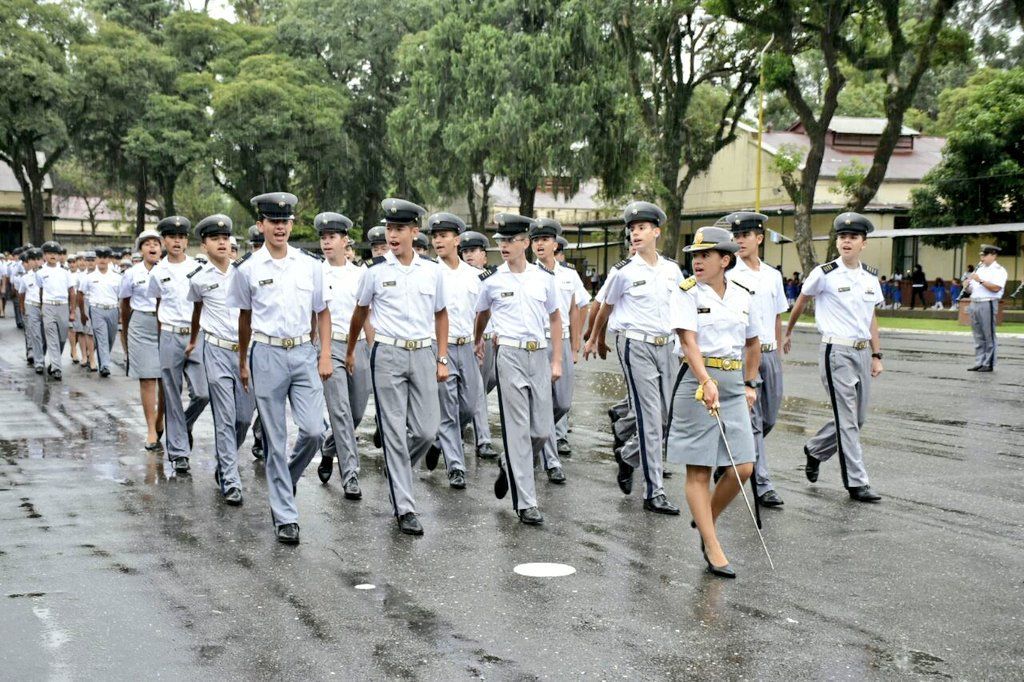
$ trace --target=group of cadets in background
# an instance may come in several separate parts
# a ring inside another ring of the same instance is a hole
[[[593,300],[563,252],[567,245],[557,221],[500,213],[494,236],[502,263],[488,267],[489,239],[450,213],[431,214],[409,201],[386,199],[382,224],[366,230],[372,260],[359,262],[348,238],[352,220],[332,211],[315,216],[322,257],[289,245],[297,198],[277,191],[251,199],[259,220],[249,231],[250,252],[239,259],[231,218],[214,214],[197,223],[172,215],[138,236],[132,256],[101,248],[67,259],[57,242],[19,248],[0,274],[25,336],[26,358],[36,372],[60,380],[62,351],[70,333],[72,362],[108,378],[114,342],[120,337],[128,376],[138,380],[149,450],[164,449],[177,475],[189,473],[194,424],[209,404],[214,424],[215,480],[227,505],[243,503],[237,452],[250,429],[254,435],[253,453],[264,461],[275,534],[282,543],[299,542],[297,482],[318,452],[318,478],[327,484],[337,463],[345,499],[362,498],[356,432],[373,393],[376,421],[373,443],[382,450],[390,500],[399,531],[416,536],[425,532],[417,514],[413,472],[421,460],[432,470],[443,459],[451,489],[468,485],[463,433],[471,426],[478,458],[499,460],[494,494],[507,496],[523,524],[543,524],[535,483],[537,464],[551,484],[564,485],[575,363],[613,350],[624,375],[627,396],[610,410],[618,486],[628,496],[639,468],[644,509],[654,514],[679,515],[667,491],[663,459],[686,466],[685,494],[710,572],[735,577],[716,534],[715,521],[748,480],[760,507],[784,504],[772,483],[764,441],[776,423],[783,392],[780,346],[788,353],[794,326],[809,299],[814,299],[821,375],[833,416],[804,446],[806,477],[816,482],[820,463],[835,455],[852,500],[879,501],[869,485],[859,433],[866,418],[870,380],[883,371],[875,308],[885,300],[877,273],[858,259],[873,225],[860,214],[846,213],[835,220],[840,258],[815,268],[802,283],[785,331],[781,320],[794,295],[778,271],[759,260],[767,216],[744,210],[697,231],[689,247],[694,275],[686,278],[677,263],[657,252],[666,214],[654,204],[633,201],[622,213],[630,256],[613,267]],[[1002,286],[978,279],[972,299],[978,345],[977,372],[994,365],[994,305]],[[496,390],[503,454],[493,445],[486,396]],[[185,252],[191,235],[200,239],[203,255],[194,259]],[[286,402],[298,436],[289,453]],[[983,262],[984,274],[999,274],[996,266]]]

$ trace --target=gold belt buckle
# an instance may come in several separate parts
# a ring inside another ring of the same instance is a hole
[[[230,350],[236,353],[239,349],[239,344],[235,343],[231,343],[233,344],[230,344]]]
[[[404,342],[404,345],[405,349],[410,350],[416,349],[416,341],[408,340]]]
[[[868,347],[868,343],[863,341],[857,341],[859,342],[855,342],[854,346],[855,350],[862,350]]]
[[[294,345],[294,340],[291,338],[286,338],[282,340],[282,347],[286,348],[292,348]]]
[[[731,360],[727,361],[729,365],[728,370],[738,370],[741,366],[741,362],[737,360]]]
[[[525,347],[525,349],[529,351],[536,351],[539,347],[539,343],[535,341],[527,341]]]
[[[659,346],[667,344],[668,336],[655,336],[654,339],[654,344]]]

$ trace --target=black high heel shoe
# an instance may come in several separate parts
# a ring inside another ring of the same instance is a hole
[[[706,553],[705,545],[703,539],[701,539],[701,549],[703,557],[707,565],[708,572],[716,576],[731,579],[736,579],[736,573],[728,563],[723,566],[716,566],[711,562]]]

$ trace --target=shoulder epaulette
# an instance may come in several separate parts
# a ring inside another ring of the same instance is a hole
[[[256,252],[251,252],[235,260],[232,264],[234,267],[238,267],[244,263],[248,259]]]
[[[742,289],[746,291],[751,295],[754,295],[755,292],[749,287],[739,281],[735,279],[731,279],[730,282],[738,286]]]
[[[862,263],[862,268],[869,273],[875,276],[878,276],[878,269],[871,267],[864,263]]]
[[[679,285],[680,289],[684,291],[687,291],[695,286],[697,282],[696,277],[692,276],[683,280]]]
[[[573,264],[566,261],[564,261],[559,264],[562,266],[570,269],[575,270],[575,266]]]
[[[324,259],[323,255],[316,254],[305,249],[299,249],[302,253],[314,259],[319,261],[323,261]]]
[[[486,279],[492,275],[497,271],[497,268],[492,267],[488,266],[488,267],[483,268],[482,272],[478,276],[479,280],[482,281]]]
[[[361,259],[356,258],[353,262],[353,264],[357,267],[361,267],[365,265],[365,262]]]
[[[834,261],[822,265],[821,267],[824,274],[827,274],[834,270],[838,268],[838,264]]]
[[[373,257],[371,262],[366,266],[369,268],[384,262],[386,260],[384,256],[376,256],[378,257]]]
[[[203,269],[203,268],[205,264],[201,264],[195,269],[186,276],[189,280],[190,279],[196,274]]]
[[[438,261],[433,258],[429,256],[420,254],[420,258],[421,258],[428,261],[433,263],[437,263]]]
[[[631,259],[625,259],[621,261],[612,266],[614,270],[615,269],[619,269],[623,267],[629,263]]]

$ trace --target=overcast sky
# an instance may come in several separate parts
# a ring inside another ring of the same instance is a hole
[[[218,18],[230,20],[234,20],[234,12],[229,0],[209,0],[208,11],[211,16]],[[190,8],[198,11],[202,10],[204,4],[203,0],[186,0],[185,5]]]

